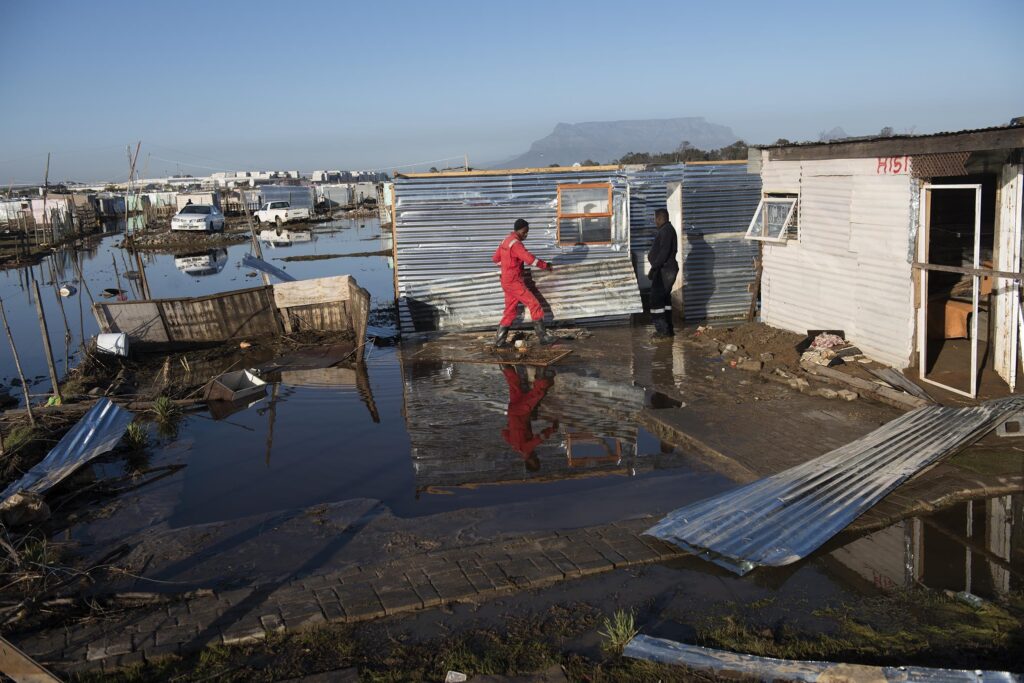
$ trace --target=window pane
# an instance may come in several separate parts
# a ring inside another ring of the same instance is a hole
[[[611,218],[606,217],[592,218],[562,219],[559,223],[559,236],[560,242],[568,244],[577,244],[603,242],[610,242],[612,233]]]
[[[766,199],[761,201],[747,234],[748,238],[782,241],[787,237],[788,227],[792,223],[791,216],[797,200],[795,198],[789,199]]]
[[[560,191],[561,201],[561,214],[611,213],[608,200],[608,188],[604,187],[598,188],[579,188],[561,187]]]

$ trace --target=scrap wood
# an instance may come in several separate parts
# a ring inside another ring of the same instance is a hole
[[[889,367],[879,368],[865,367],[866,370],[891,386],[931,403],[937,403],[926,390],[907,378],[901,373]]]
[[[810,363],[801,363],[801,367],[810,374],[819,376],[823,378],[848,385],[872,397],[881,402],[904,410],[920,408],[935,403],[908,394],[904,392],[881,386],[869,381],[855,377],[839,370]]]
[[[785,566],[808,556],[904,482],[973,443],[1024,407],[1024,397],[1009,397],[962,409],[930,405],[903,415],[859,439],[805,463],[775,475],[673,511],[644,533],[669,542],[742,576],[758,566]]]
[[[513,351],[507,355],[500,351],[495,350],[491,354],[474,357],[460,357],[456,353],[450,356],[441,353],[439,360],[456,363],[490,364],[525,365],[541,367],[547,367],[554,364],[573,353],[573,349],[569,349],[550,357],[544,358],[536,358],[529,352],[523,354]]]
[[[996,671],[941,669],[912,666],[879,666],[800,660],[786,660],[738,653],[717,649],[690,645],[640,634],[631,639],[624,649],[622,656],[666,664],[686,666],[691,669],[731,678],[738,675],[762,680],[814,682],[835,681],[874,681],[878,683],[903,683],[909,681],[929,681],[945,683],[1020,683],[1021,677],[1012,673]]]
[[[45,668],[0,635],[0,673],[2,673],[17,683],[59,683],[59,679]]]

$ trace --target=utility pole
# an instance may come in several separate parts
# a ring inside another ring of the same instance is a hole
[[[467,153],[465,154],[464,155],[464,167],[467,172],[470,170],[468,158],[468,153]]]
[[[35,418],[32,411],[31,400],[27,383],[21,366],[19,356],[15,344],[7,319],[2,300],[0,300],[0,314],[7,336],[23,391],[26,404],[26,408],[31,426],[35,426]]]
[[[51,155],[48,151],[44,177],[43,200],[42,215],[43,213],[43,223],[42,227],[44,236],[47,235],[47,226],[49,218],[47,208],[48,184],[48,175]],[[52,245],[54,241],[52,233],[52,222],[50,225],[50,235],[49,240]]]

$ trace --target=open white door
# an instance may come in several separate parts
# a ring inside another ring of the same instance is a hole
[[[1021,270],[1022,244],[1022,190],[1024,186],[1024,166],[1017,164],[1006,164],[1003,170],[1000,185],[996,241],[995,270],[1018,274]],[[996,278],[994,290],[994,368],[1014,392],[1017,378],[1017,349],[1020,342],[1018,338],[1020,301],[1020,283],[1018,279]]]
[[[981,217],[982,186],[978,184],[938,185],[929,185],[922,186],[920,206],[921,216],[920,223],[921,229],[918,242],[918,262],[924,266],[920,270],[920,282],[921,304],[919,308],[918,330],[919,344],[919,377],[924,381],[957,394],[973,398],[977,396],[978,376],[978,321],[980,278],[977,272],[971,276],[972,282],[971,312],[969,325],[970,347],[970,362],[969,385],[967,389],[950,386],[928,377],[931,360],[929,354],[929,309],[932,305],[929,295],[929,265],[944,265],[932,263],[930,249],[932,230],[932,215],[933,199],[937,193],[973,191],[974,200],[973,223],[973,254],[972,265],[974,269],[980,269]]]

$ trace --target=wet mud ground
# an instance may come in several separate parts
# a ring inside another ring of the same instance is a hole
[[[681,335],[671,342],[652,342],[645,326],[596,328],[590,337],[561,342],[574,352],[549,370],[452,362],[462,350],[483,344],[474,334],[367,348],[366,383],[340,367],[277,375],[266,398],[221,420],[203,412],[185,415],[170,434],[151,429],[151,444],[141,456],[149,467],[184,465],[179,471],[136,490],[81,506],[50,542],[85,564],[122,545],[129,553],[90,590],[98,595],[131,590],[173,594],[196,588],[223,589],[339,571],[348,567],[422,558],[424,554],[661,514],[819,455],[894,418],[897,410],[866,401],[832,401],[805,395],[729,366],[715,348]],[[1023,668],[1010,654],[1021,636],[1020,596],[1024,586],[1024,499],[1020,494],[986,498],[978,496],[931,516],[901,520],[870,535],[853,535],[786,570],[760,570],[742,579],[695,559],[617,571],[483,603],[394,617],[344,633],[344,638],[371,638],[382,629],[408,650],[394,659],[394,667],[436,666],[415,647],[483,630],[499,632],[514,620],[570,610],[555,653],[563,665],[570,654],[599,659],[600,619],[617,609],[632,610],[643,633],[779,656],[847,656],[857,661],[884,661],[882,642],[898,631],[878,619],[897,604],[924,605],[891,663],[949,664],[927,637],[932,599],[968,627],[981,618],[941,592],[969,591],[989,600],[1001,641],[981,623],[955,652],[969,666]],[[248,244],[207,256],[207,274],[188,272],[205,266],[168,255],[146,255],[149,280],[156,296],[201,294],[248,286],[252,281],[238,263]],[[373,297],[379,323],[387,324],[392,284],[386,256],[283,262],[297,278],[351,272]],[[370,218],[319,228],[313,241],[264,246],[266,258],[377,251],[382,237]],[[43,376],[24,274],[7,271],[1,284],[27,367]],[[109,238],[86,257],[86,278],[95,292],[113,283]],[[992,446],[1006,457],[1001,473],[1020,474],[1020,450],[1006,442]],[[93,466],[97,479],[124,473],[129,465],[115,456]],[[69,261],[56,264],[49,280],[68,280]],[[859,619],[875,628],[875,637],[849,628]],[[88,311],[80,323],[87,336],[96,330]],[[920,585],[929,589],[916,598],[904,592]],[[691,433],[700,445],[677,436]]]

